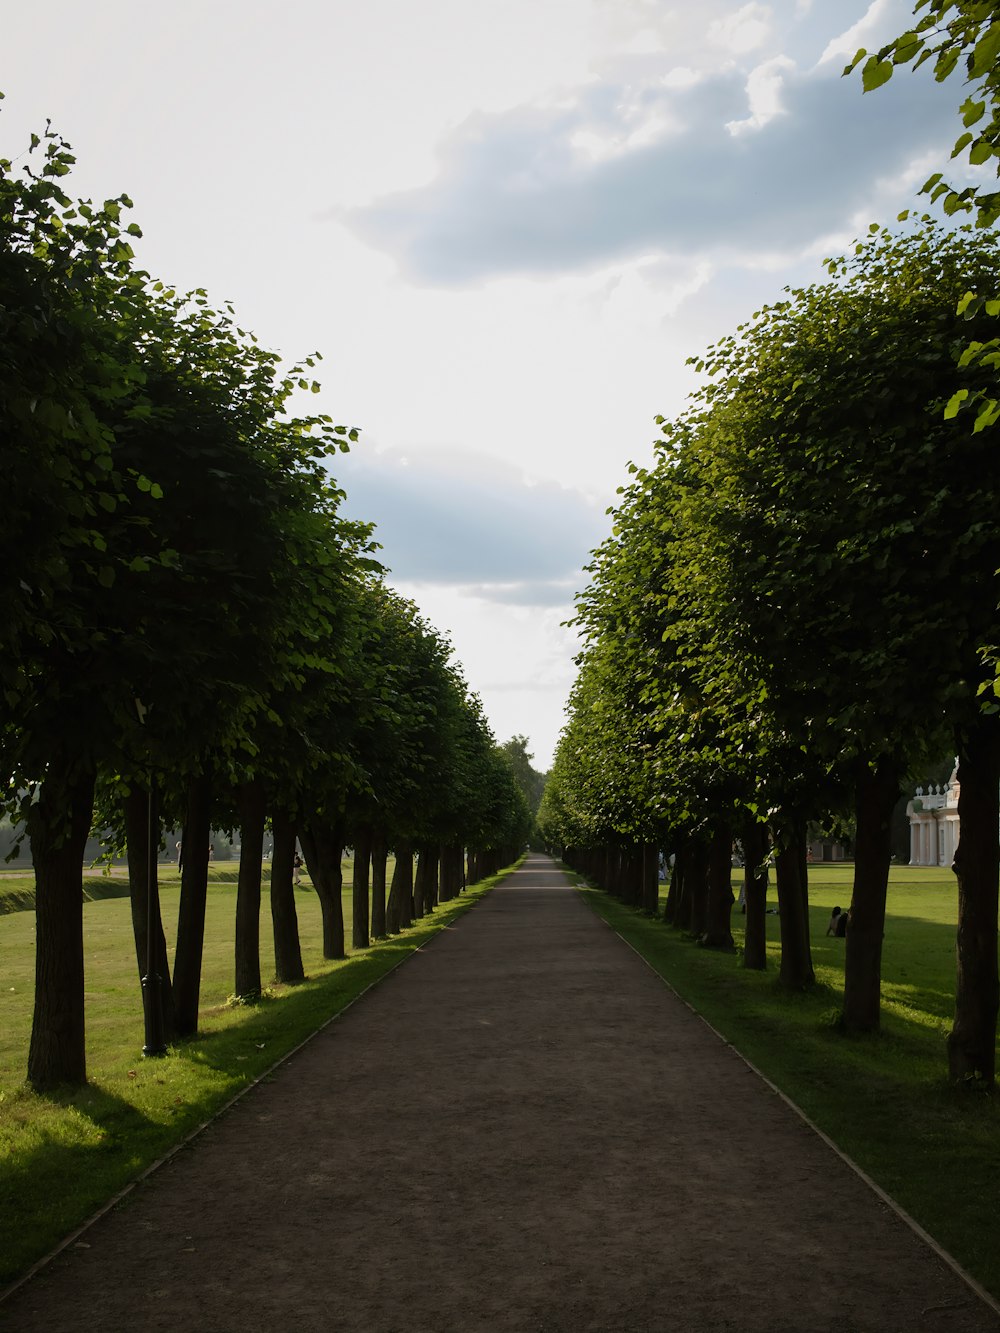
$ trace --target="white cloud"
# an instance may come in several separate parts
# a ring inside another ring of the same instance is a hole
[[[726,128],[732,135],[762,129],[771,119],[785,111],[781,95],[785,80],[783,74],[796,68],[794,62],[783,56],[777,56],[755,67],[748,76],[746,87],[750,115],[744,119],[727,122]]]
[[[518,467],[467,448],[426,447],[412,450],[386,449],[378,451],[359,449],[337,461],[337,480],[348,491],[345,513],[377,524],[375,537],[384,547],[380,556],[396,581],[477,586],[480,597],[526,605],[570,602],[591,549],[604,538],[608,524],[603,507],[592,503],[578,490],[546,480],[529,480]]]
[[[880,25],[887,16],[890,8],[891,0],[873,0],[866,12],[856,23],[830,40],[823,52],[818,63],[822,64],[841,59],[852,59],[859,48],[870,44]]]
[[[743,55],[760,47],[767,39],[770,33],[773,16],[772,7],[751,1],[732,13],[709,24],[707,35],[709,41],[734,55]]]
[[[819,233],[834,230],[873,196],[875,180],[903,170],[909,161],[953,139],[953,95],[928,77],[897,80],[881,91],[877,105],[828,68],[801,72],[787,58],[760,63],[749,85],[736,69],[718,73],[681,92],[650,83],[641,90],[583,90],[574,108],[555,114],[528,108],[476,121],[475,132],[454,137],[443,152],[441,176],[424,190],[399,193],[352,215],[350,222],[362,238],[393,253],[410,279],[455,287],[507,273],[542,276],[579,271],[656,254],[702,257],[761,250],[795,255]],[[640,104],[647,124],[662,116],[676,126],[669,135],[586,160],[574,146],[587,133],[604,142],[618,132],[626,142],[632,106]],[[727,127],[746,118],[748,95],[753,134],[733,134]]]

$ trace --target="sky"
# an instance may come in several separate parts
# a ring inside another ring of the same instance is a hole
[[[242,325],[290,360],[321,352],[319,409],[361,431],[360,444],[333,464],[350,515],[375,521],[390,581],[447,634],[499,740],[525,733],[536,769],[549,767],[574,673],[573,593],[585,585],[588,554],[610,531],[608,512],[632,462],[650,461],[658,414],[677,414],[696,381],[687,361],[792,285],[822,280],[821,260],[918,201],[919,184],[946,162],[957,133],[961,84],[906,69],[873,95],[840,72],[860,45],[872,50],[907,28],[913,5],[890,0],[421,0],[163,0],[156,6],[129,0],[53,0],[7,13],[0,67],[0,156],[17,158],[47,119],[73,146],[79,164],[66,184],[79,197],[131,196],[144,237],[136,246],[140,266],[180,289],[204,287],[215,305],[232,300]]]

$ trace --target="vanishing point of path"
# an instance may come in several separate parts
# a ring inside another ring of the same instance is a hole
[[[537,855],[218,1120],[52,1264],[0,1308],[0,1327],[18,1332],[159,1330],[402,1333],[762,1330],[788,1333],[997,1330],[998,1317],[721,1041],[583,903],[551,861]]]

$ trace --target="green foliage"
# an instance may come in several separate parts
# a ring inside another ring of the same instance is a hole
[[[943,415],[943,408],[968,377],[956,359],[973,317],[985,330],[1000,260],[996,239],[967,229],[947,234],[929,221],[901,237],[877,227],[844,258],[828,262],[829,281],[787,294],[698,361],[707,378],[683,417],[665,422],[656,468],[634,469],[616,510],[613,535],[594,555],[576,618],[584,640],[567,722],[539,817],[549,845],[594,846],[621,839],[665,843],[680,831],[698,832],[715,820],[772,819],[783,809],[819,817],[844,807],[854,767],[886,756],[901,764],[949,747],[952,729],[978,714],[978,691],[990,677],[982,656],[996,637],[1000,540],[996,451]],[[967,290],[983,299],[957,315],[958,301]]]
[[[382,585],[370,525],[345,520],[329,460],[355,443],[359,433],[321,413],[296,414],[297,395],[317,393],[316,354],[289,368],[238,323],[231,307],[214,308],[203,289],[183,294],[135,266],[127,195],[96,206],[69,198],[62,183],[75,162],[66,144],[49,130],[33,138],[23,168],[0,161],[0,429],[4,433],[9,522],[0,536],[0,608],[6,639],[0,659],[0,800],[16,824],[31,821],[37,847],[59,848],[73,807],[81,825],[97,779],[98,821],[123,846],[123,798],[154,776],[164,819],[180,827],[192,779],[212,776],[216,827],[233,827],[239,791],[248,782],[289,818],[370,822],[388,836],[504,846],[528,823],[513,776],[498,756],[480,705],[452,664],[447,642]],[[77,940],[71,995],[54,988],[35,1015],[43,1031],[56,1031],[58,1005],[80,1017],[83,969]],[[82,1050],[37,1077],[50,1083],[84,1067]],[[39,912],[54,932],[67,915]],[[82,1022],[74,1023],[72,1045],[82,1044]]]
[[[974,90],[961,105],[960,112],[966,131],[957,138],[951,157],[965,154],[972,165],[995,163],[1000,174],[1000,11],[993,0],[918,0],[913,12],[918,22],[874,55],[861,48],[844,71],[846,75],[861,65],[864,91],[872,91],[889,81],[898,66],[911,65],[915,69],[932,60],[935,79],[941,83],[958,70],[965,74],[965,84]],[[974,210],[979,227],[991,226],[1000,216],[1000,192],[967,187],[959,189],[947,184],[939,172],[931,176],[922,188],[935,201],[941,200],[946,214]]]

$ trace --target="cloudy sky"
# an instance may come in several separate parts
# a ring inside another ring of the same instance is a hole
[[[138,259],[156,276],[233,301],[243,324],[290,358],[321,351],[324,410],[363,431],[359,447],[336,464],[353,514],[376,520],[393,582],[448,633],[500,739],[526,732],[539,768],[549,765],[573,671],[573,635],[562,627],[629,460],[649,460],[656,414],[678,411],[692,382],[684,361],[792,284],[821,278],[820,263],[875,221],[890,222],[951,150],[961,89],[906,70],[875,95],[840,74],[846,59],[905,30],[913,5],[902,0],[454,0],[242,0],[51,0],[5,14],[1,69],[0,156],[16,157],[48,117],[78,153],[75,193],[102,198],[128,192],[144,234]]]

